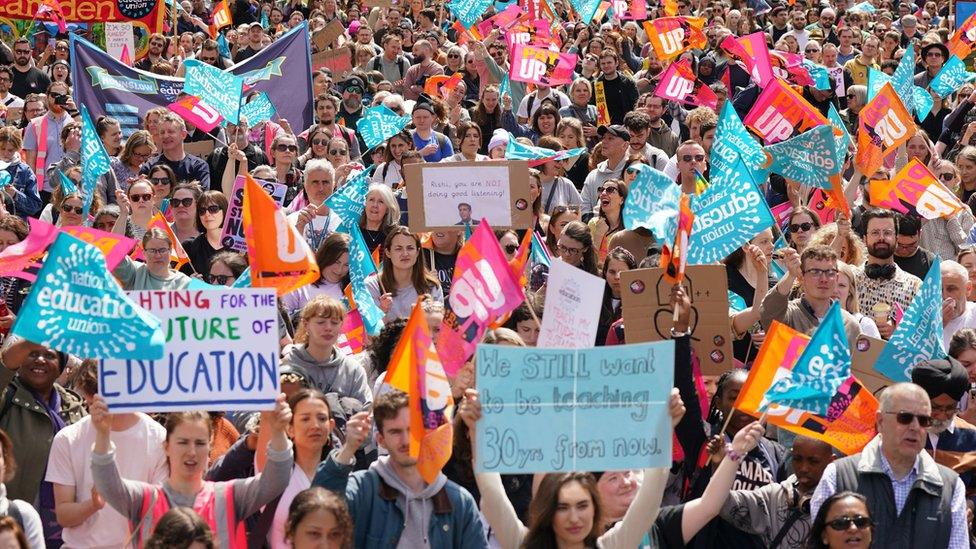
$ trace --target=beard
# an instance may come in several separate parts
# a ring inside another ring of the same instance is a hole
[[[937,420],[933,419],[932,423],[926,430],[927,432],[935,435],[939,435],[947,430],[949,426],[955,417],[951,417],[946,420]]]
[[[876,243],[868,248],[870,256],[879,259],[885,260],[890,258],[894,253],[894,248],[886,243]]]

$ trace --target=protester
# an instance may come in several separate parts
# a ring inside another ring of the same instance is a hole
[[[208,272],[212,257],[224,249],[222,238],[223,227],[228,207],[228,201],[225,195],[218,191],[204,191],[196,201],[196,227],[199,234],[194,238],[184,243],[183,247],[190,262],[181,270],[187,274]]]
[[[859,273],[857,282],[859,289],[859,306],[862,311],[871,311],[878,322],[879,331],[884,338],[890,337],[894,329],[893,323],[882,319],[887,313],[889,316],[895,303],[905,311],[921,285],[920,279],[902,270],[894,261],[894,252],[898,227],[898,222],[893,212],[881,209],[865,212],[862,218],[866,233],[865,241],[868,249],[868,258],[863,268]]]
[[[164,549],[188,543],[193,547],[204,549],[214,549],[214,536],[211,529],[198,513],[188,507],[175,507],[164,513],[154,528],[150,537],[146,541],[144,546],[148,549]]]
[[[17,473],[17,464],[14,454],[13,442],[6,432],[0,430],[0,474],[0,513],[4,518],[0,525],[0,531],[14,527],[19,528],[23,539],[21,547],[31,548],[44,546],[44,535],[41,520],[33,505],[23,500],[8,498],[5,483],[10,481]],[[7,521],[12,521],[13,525],[3,523]]]
[[[844,491],[833,494],[826,499],[817,514],[810,531],[807,547],[811,549],[867,548],[872,546],[875,529],[875,524],[871,517],[867,500],[864,495],[851,491]]]
[[[313,487],[296,495],[289,508],[286,527],[286,538],[294,549],[313,549],[321,546],[323,537],[331,547],[338,549],[352,549],[353,523],[345,502],[336,494],[319,487]]]
[[[443,302],[444,298],[439,279],[428,269],[420,254],[421,244],[419,237],[404,226],[394,226],[386,236],[383,246],[383,259],[380,274],[369,278],[366,282],[366,287],[379,308],[383,311],[385,320],[408,317],[418,296],[428,294],[435,300]]]
[[[173,248],[173,244],[166,232],[156,227],[148,229],[140,240],[145,256],[145,263],[137,263],[129,257],[125,257],[112,273],[122,281],[122,286],[128,290],[143,290],[182,289],[188,287],[191,279],[186,275],[170,268],[170,260]]]

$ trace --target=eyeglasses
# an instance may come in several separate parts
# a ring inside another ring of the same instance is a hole
[[[519,246],[514,244],[511,244],[504,246],[504,249],[507,254],[511,255],[517,252]]]
[[[626,173],[629,175],[633,175],[638,173],[640,169],[635,166],[631,166],[626,169]]]
[[[873,526],[873,521],[871,518],[860,515],[856,515],[852,516],[847,516],[839,517],[828,522],[827,526],[836,531],[844,531],[849,529],[853,525],[859,530]]]
[[[596,189],[598,195],[605,192],[609,194],[619,194],[619,189],[615,186],[601,186]]]
[[[869,232],[868,231],[867,235],[875,238],[879,238],[881,237],[886,238],[890,238],[895,236],[895,232],[890,230],[873,230]]]
[[[573,248],[565,246],[561,244],[557,244],[557,250],[561,255],[565,255],[574,256],[579,255],[583,252],[584,248]]]
[[[313,139],[311,143],[315,146],[319,146],[328,145],[329,141],[328,139]]]
[[[69,213],[73,212],[77,215],[81,215],[83,212],[83,207],[73,207],[67,204],[63,204],[61,207],[62,213]]]
[[[329,154],[334,156],[339,155],[347,155],[349,150],[345,149],[331,149],[333,150],[329,150]]]
[[[451,59],[459,59],[461,56],[457,54],[448,54],[448,56],[447,57]]]
[[[150,201],[154,198],[152,194],[134,194],[129,197],[130,201],[137,203],[143,201]]]
[[[939,174],[939,178],[943,181],[949,182],[953,180],[955,178],[955,174],[952,172],[945,172],[947,173],[943,173]]]
[[[790,232],[794,233],[801,232],[806,232],[812,229],[814,225],[810,222],[805,222],[797,224],[790,224],[789,227]]]
[[[697,162],[701,162],[705,160],[705,155],[691,155],[687,154],[681,156],[681,160],[685,162],[690,162],[693,160]]]
[[[222,211],[222,207],[215,205],[211,205],[207,206],[200,206],[198,209],[198,214],[202,216],[206,213],[207,214],[216,215],[217,213]]]
[[[178,199],[174,198],[170,200],[170,204],[174,207],[182,207],[187,208],[193,205],[194,199],[195,198],[189,197],[187,198]]]
[[[220,285],[225,285],[229,282],[233,282],[237,279],[233,276],[229,275],[217,275],[207,274],[207,282],[211,284]]]
[[[809,274],[815,278],[819,278],[823,277],[828,279],[832,279],[836,277],[839,271],[836,269],[826,269],[811,268],[802,272],[805,274]]]
[[[151,178],[151,182],[153,186],[171,185],[171,180],[167,177],[163,177],[161,178]]]
[[[165,255],[170,255],[170,248],[166,247],[161,248],[149,248],[143,249],[147,255],[158,255],[156,256]]]
[[[149,152],[141,153],[136,151],[132,151],[131,155],[135,157],[143,158],[147,158],[151,156],[151,151]]]
[[[917,419],[920,427],[925,428],[929,427],[932,423],[932,419],[930,416],[913,414],[909,412],[892,412],[884,411],[885,414],[895,415],[898,423],[902,425],[910,425],[914,419]]]
[[[280,144],[275,147],[275,151],[282,152],[297,152],[298,150],[297,145],[292,145]]]
[[[856,95],[852,93],[848,94],[846,96],[847,99],[856,99]]]

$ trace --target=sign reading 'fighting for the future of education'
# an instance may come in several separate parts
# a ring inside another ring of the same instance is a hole
[[[164,356],[159,360],[103,360],[100,366],[99,377],[100,391],[113,411],[164,412],[178,410],[251,410],[272,408],[278,392],[278,315],[274,289],[231,288],[215,290],[138,291],[128,293],[131,299],[160,320],[166,336]]]

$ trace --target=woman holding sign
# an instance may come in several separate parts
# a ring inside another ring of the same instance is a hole
[[[419,295],[428,294],[436,301],[444,302],[444,296],[438,279],[420,259],[421,242],[418,236],[402,226],[395,226],[389,233],[384,244],[384,251],[381,274],[372,276],[366,282],[366,287],[381,310],[385,313],[384,321],[409,317]]]
[[[279,395],[273,411],[262,412],[262,425],[271,431],[267,465],[262,473],[251,478],[215,483],[204,480],[213,432],[209,415],[202,411],[171,413],[166,422],[167,437],[164,446],[170,469],[170,478],[160,486],[124,479],[119,475],[111,440],[111,415],[104,400],[97,395],[91,407],[92,421],[96,433],[91,465],[94,484],[106,502],[130,521],[134,545],[140,548],[161,517],[172,507],[189,507],[201,515],[218,538],[217,547],[243,549],[247,546],[243,520],[280,495],[287,485],[293,462],[292,446],[285,433],[292,417],[292,412],[283,395]]]

